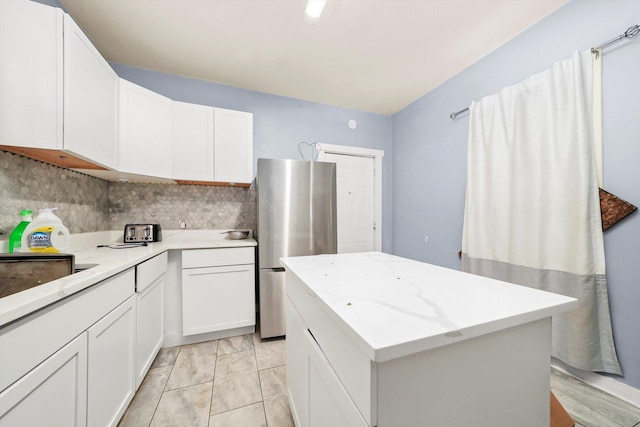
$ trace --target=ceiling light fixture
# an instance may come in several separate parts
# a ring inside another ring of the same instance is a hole
[[[303,18],[304,21],[309,24],[316,24],[320,18],[322,14],[326,4],[326,0],[307,0],[306,6],[304,11]]]

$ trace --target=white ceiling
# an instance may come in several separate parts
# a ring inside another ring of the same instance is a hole
[[[305,0],[60,0],[105,57],[112,62],[185,76],[263,92],[384,114],[392,114],[398,111],[565,4],[567,0],[329,0],[322,17],[316,25],[306,24],[302,19]]]

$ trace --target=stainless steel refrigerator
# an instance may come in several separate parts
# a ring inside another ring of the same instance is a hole
[[[279,261],[281,257],[301,256],[319,254],[332,254],[337,252],[336,179],[336,163],[314,162],[292,160],[258,159],[257,170],[258,214],[258,248],[260,329],[262,338],[281,336],[285,335],[285,290],[284,269]]]

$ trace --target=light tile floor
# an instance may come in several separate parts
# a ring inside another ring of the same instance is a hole
[[[262,341],[257,334],[246,335],[171,348],[161,350],[120,423],[120,427],[192,426],[213,427],[287,427],[294,426],[285,392],[285,376],[286,348],[284,339]]]
[[[285,392],[286,343],[284,339],[261,341],[257,333],[161,350],[120,423],[120,427],[198,426],[207,427],[291,427],[293,424]],[[551,387],[558,399],[575,421],[577,427],[640,427],[640,409],[615,398],[557,370],[552,369]]]

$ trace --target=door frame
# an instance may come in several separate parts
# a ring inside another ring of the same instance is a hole
[[[384,151],[375,149],[319,143],[316,143],[316,148],[318,152],[317,161],[325,161],[325,154],[332,154],[345,155],[369,158],[374,159],[374,181],[373,185],[374,197],[373,203],[374,217],[374,251],[382,251],[382,159],[384,155]]]

